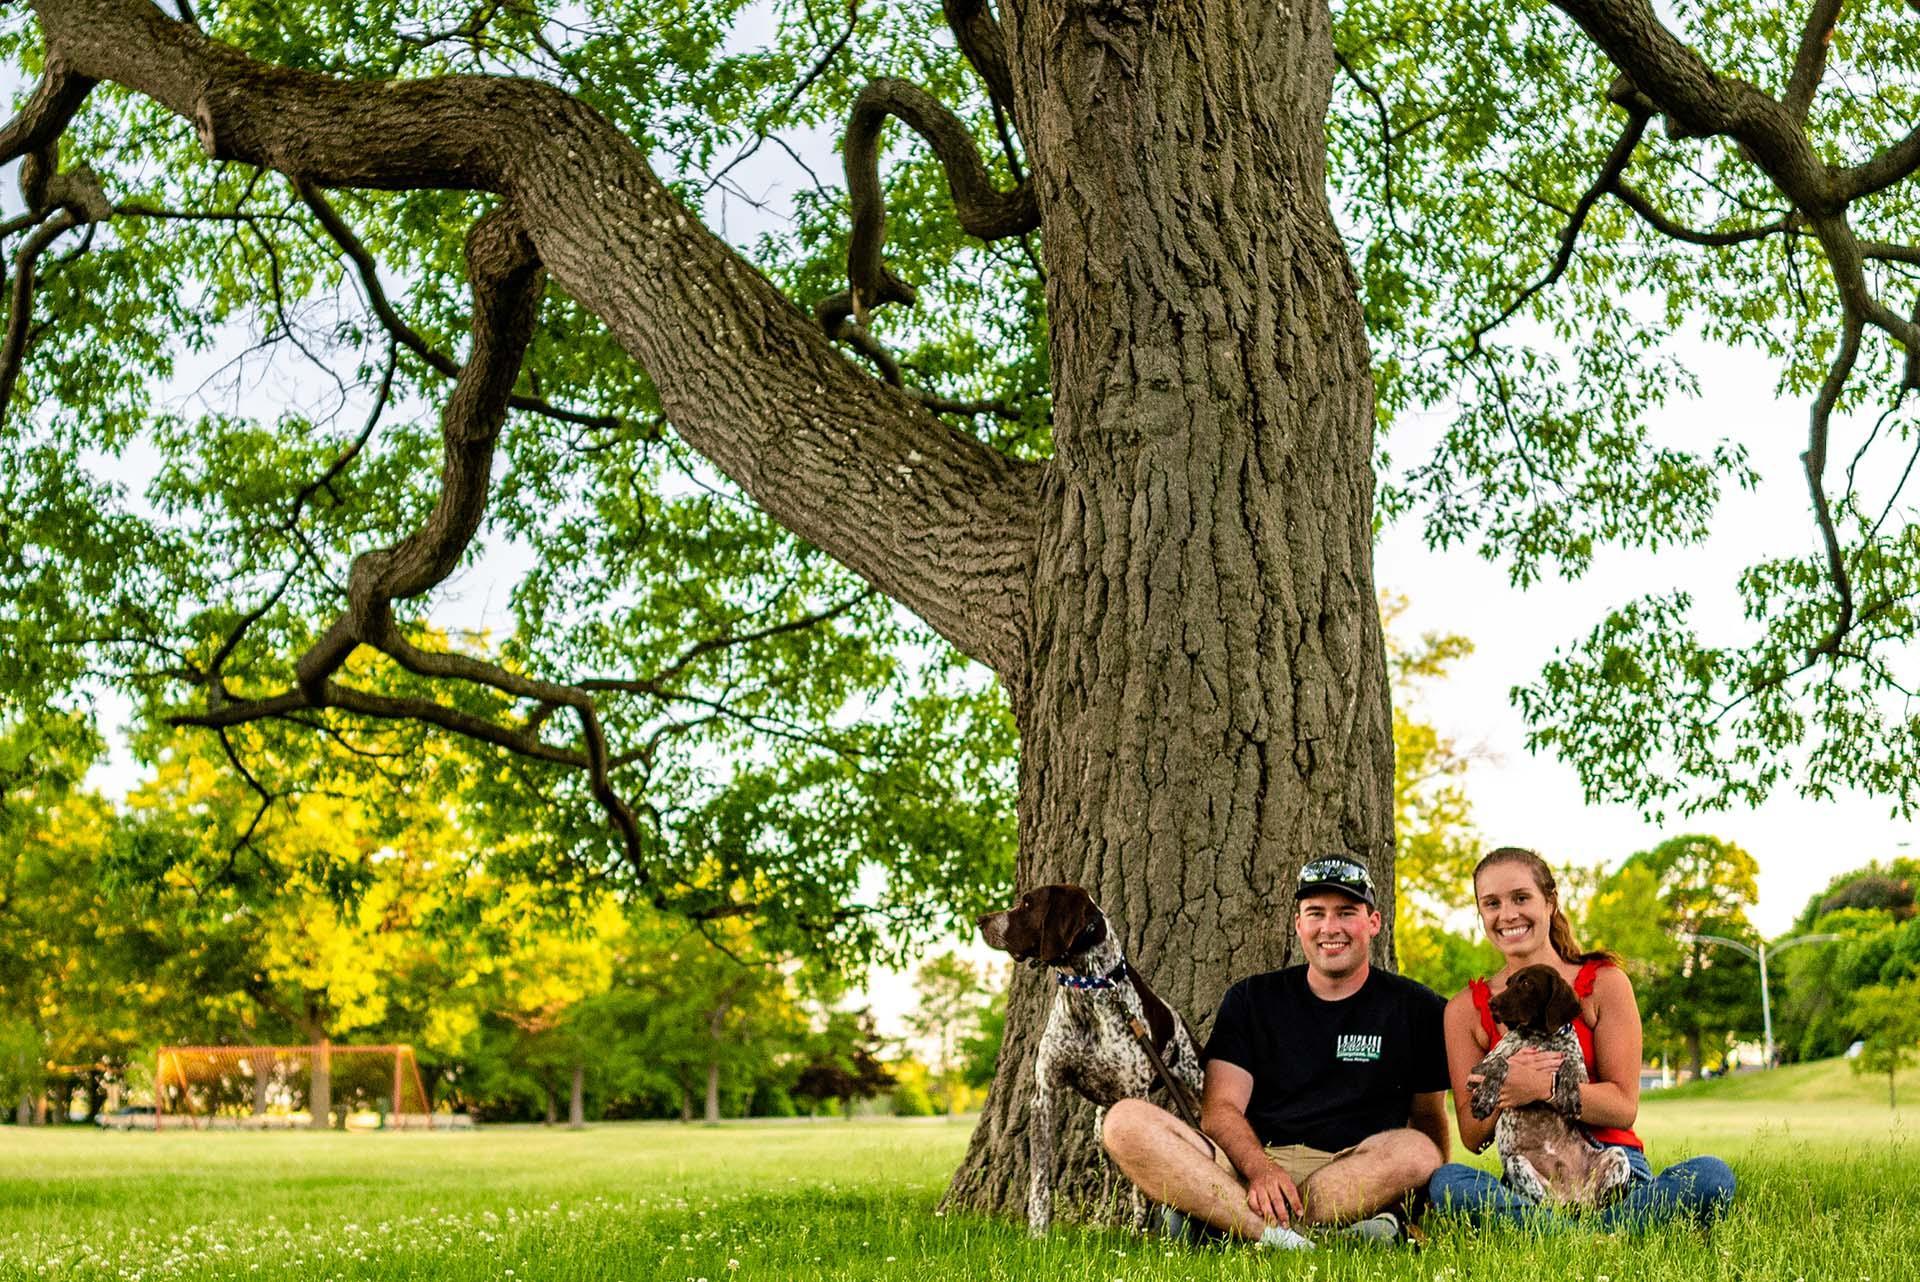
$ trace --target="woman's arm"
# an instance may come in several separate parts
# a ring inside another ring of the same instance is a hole
[[[1581,1121],[1591,1126],[1632,1128],[1637,1116],[1643,1050],[1641,1021],[1630,980],[1621,968],[1609,966],[1597,971],[1592,999],[1595,1078],[1581,1088]]]
[[[1471,1089],[1467,1081],[1470,1071],[1485,1055],[1487,1047],[1482,1045],[1478,1014],[1469,991],[1463,991],[1449,1001],[1444,1014],[1444,1031],[1450,1082],[1458,1130],[1463,1144],[1472,1152],[1481,1152],[1492,1137],[1496,1117],[1481,1119],[1474,1116],[1470,1105]]]

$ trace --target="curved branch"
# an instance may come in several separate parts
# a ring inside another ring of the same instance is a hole
[[[474,296],[472,349],[441,417],[444,452],[442,491],[424,525],[392,547],[360,554],[353,563],[348,586],[349,608],[296,664],[296,683],[311,696],[341,667],[357,645],[386,637],[392,628],[391,607],[394,600],[420,595],[441,583],[459,563],[485,513],[495,446],[507,413],[507,402],[532,332],[545,277],[538,259],[516,220],[497,210],[478,221],[468,237],[467,260]]]
[[[1805,23],[1784,101],[1786,108],[1798,120],[1805,122],[1813,98],[1826,69],[1827,54],[1844,0],[1814,0]]]
[[[1562,232],[1560,248],[1547,273],[1517,296],[1501,314],[1471,331],[1469,340],[1476,349],[1482,337],[1508,320],[1529,300],[1558,280],[1570,264],[1579,235],[1590,212],[1601,196],[1614,186],[1630,161],[1644,133],[1649,116],[1637,106],[1628,106],[1629,122],[1611,150],[1598,177],[1576,203]]]
[[[1030,181],[1006,193],[994,188],[971,134],[963,122],[928,92],[907,81],[885,77],[867,84],[855,101],[844,141],[845,170],[853,218],[848,261],[853,316],[863,325],[869,309],[888,302],[914,302],[916,294],[884,265],[881,253],[885,235],[885,207],[878,174],[880,130],[888,117],[898,117],[927,141],[943,166],[962,229],[983,240],[992,241],[1031,231],[1039,226],[1038,204]]]
[[[986,0],[942,0],[943,13],[960,49],[985,83],[993,105],[1008,116],[1014,115],[1015,97],[1004,32]]]
[[[24,242],[15,261],[6,331],[0,342],[0,426],[5,424],[29,339],[38,259],[64,232],[111,217],[111,208],[93,171],[84,165],[71,171],[35,181],[35,207],[51,213]]]
[[[80,224],[72,212],[63,209],[44,221],[23,244],[16,259],[10,293],[7,327],[4,340],[0,340],[0,425],[4,425],[11,407],[12,393],[22,365],[30,329],[38,259],[59,237]]]
[[[1773,235],[1793,231],[1803,224],[1804,218],[1796,212],[1764,225],[1716,232],[1704,232],[1685,226],[1664,213],[1639,191],[1623,181],[1616,181],[1609,190],[1624,204],[1645,222],[1669,238],[1709,247],[1723,247],[1752,242]]]
[[[46,37],[78,73],[125,86],[194,123],[210,155],[273,169],[321,187],[448,188],[501,192],[518,213],[548,271],[646,370],[680,436],[782,524],[915,612],[963,651],[1016,679],[1027,665],[1027,573],[1035,547],[1041,467],[1010,459],[857,368],[755,268],[701,224],[650,169],[643,154],[593,109],[550,84],[467,75],[386,82],[349,81],[258,63],[139,0],[34,0]]]
[[[1828,565],[1828,572],[1840,599],[1840,612],[1830,633],[1810,651],[1811,655],[1834,655],[1853,623],[1854,609],[1852,587],[1824,486],[1824,480],[1831,415],[1856,362],[1862,337],[1863,319],[1850,307],[1845,316],[1842,341],[1811,411],[1808,449],[1801,455]]]
[[[57,49],[49,49],[44,72],[34,91],[17,115],[0,128],[0,165],[41,151],[59,138],[86,99],[96,81],[76,73]]]

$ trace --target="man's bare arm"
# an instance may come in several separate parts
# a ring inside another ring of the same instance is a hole
[[[1429,1137],[1435,1145],[1443,1162],[1451,1159],[1451,1128],[1447,1110],[1445,1090],[1414,1094],[1410,1111],[1409,1126]]]
[[[1245,1116],[1254,1080],[1250,1072],[1227,1061],[1215,1059],[1206,1062],[1201,1115],[1202,1130],[1227,1154],[1248,1185],[1248,1206],[1268,1222],[1289,1225],[1302,1208],[1301,1197],[1292,1180],[1266,1155],[1264,1147]]]

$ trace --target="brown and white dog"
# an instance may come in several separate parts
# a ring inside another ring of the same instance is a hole
[[[1596,1148],[1578,1122],[1581,1086],[1588,1080],[1580,1047],[1570,1022],[1581,1014],[1580,1001],[1562,975],[1550,965],[1533,965],[1516,972],[1489,1005],[1494,1018],[1510,1031],[1471,1072],[1482,1080],[1473,1088],[1470,1103],[1475,1116],[1484,1119],[1496,1109],[1511,1055],[1524,1046],[1564,1055],[1548,1100],[1501,1111],[1494,1131],[1508,1187],[1538,1203],[1595,1208],[1628,1183],[1631,1173],[1625,1153],[1616,1148]]]
[[[1034,1091],[1029,1131],[1030,1180],[1027,1207],[1030,1233],[1042,1235],[1050,1223],[1055,1128],[1054,1091],[1069,1085],[1104,1111],[1122,1098],[1145,1097],[1156,1084],[1156,1069],[1128,1026],[1135,1019],[1149,1030],[1152,1044],[1170,1073],[1197,1099],[1203,1082],[1198,1052],[1189,1028],[1128,964],[1108,920],[1083,887],[1057,884],[1033,888],[1005,911],[983,915],[977,920],[985,943],[1033,966],[1053,968],[1058,985],[1034,1064]],[[1144,1220],[1144,1202],[1137,1189],[1130,1191],[1134,1224]]]

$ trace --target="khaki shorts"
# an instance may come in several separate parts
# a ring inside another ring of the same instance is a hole
[[[1357,1145],[1335,1152],[1331,1152],[1304,1145],[1270,1145],[1265,1148],[1266,1155],[1280,1167],[1298,1187],[1324,1166],[1357,1150]],[[1223,1148],[1209,1139],[1216,1164],[1237,1180],[1244,1182],[1245,1177],[1239,1172]]]

